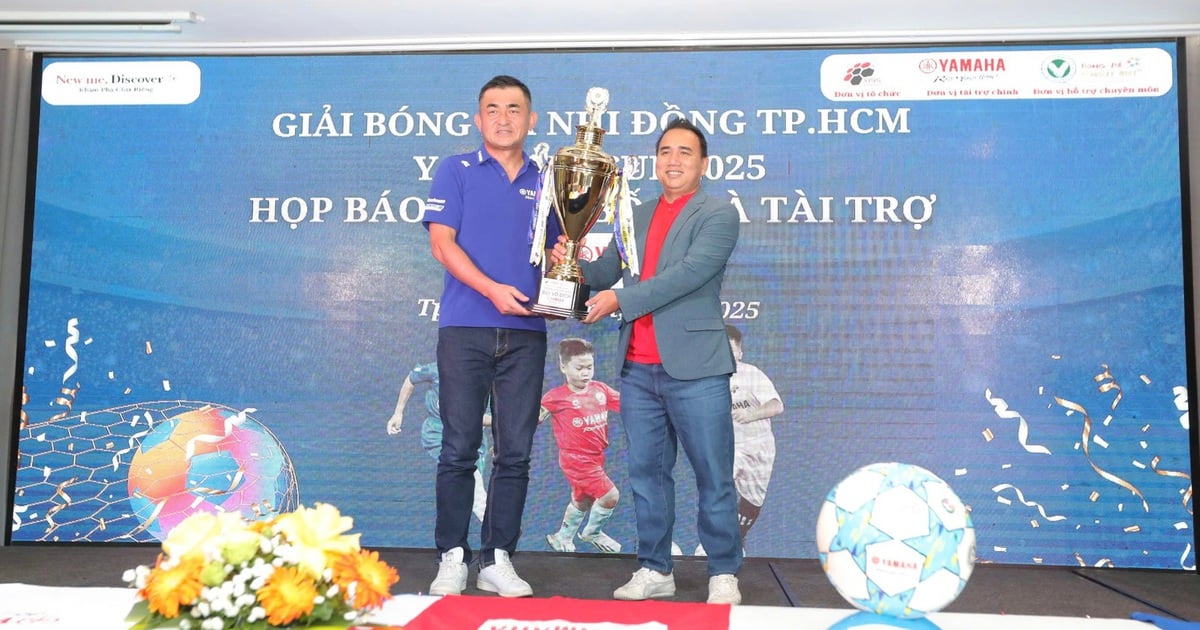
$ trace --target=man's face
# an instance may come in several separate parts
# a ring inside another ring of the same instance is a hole
[[[568,384],[572,389],[581,390],[591,381],[594,375],[594,356],[590,354],[582,354],[571,358],[570,360],[564,363],[560,363],[560,367],[565,377]]]
[[[664,195],[668,201],[673,201],[679,197],[695,192],[699,187],[707,165],[707,159],[701,156],[699,139],[693,132],[683,129],[671,129],[664,134],[657,149],[656,174],[661,183]]]
[[[479,110],[474,120],[483,137],[485,146],[492,149],[509,150],[522,148],[526,136],[536,123],[537,117],[521,89],[517,87],[499,87],[486,90],[479,102]]]

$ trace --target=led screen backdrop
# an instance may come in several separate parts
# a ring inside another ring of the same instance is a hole
[[[39,104],[13,502],[7,528],[12,541],[153,541],[192,510],[238,510],[252,517],[319,501],[336,504],[374,546],[431,547],[437,418],[434,353],[442,270],[429,254],[422,207],[438,159],[480,146],[472,121],[479,87],[496,73],[517,75],[530,85],[540,117],[528,147],[570,145],[590,86],[610,90],[605,150],[631,159],[626,170],[638,203],[654,203],[653,153],[656,136],[672,117],[692,118],[710,137],[707,190],[730,199],[742,214],[742,233],[724,287],[727,321],[743,333],[744,358],[770,380],[784,409],[741,447],[771,479],[745,544],[750,556],[815,557],[815,518],[827,490],[858,467],[886,460],[922,465],[945,479],[971,508],[984,562],[1191,569],[1195,564],[1189,427],[1178,57],[1175,41],[1108,44],[900,49],[651,51],[132,58],[42,57]],[[570,498],[548,419],[537,434],[522,550],[546,551]],[[545,390],[563,384],[555,350],[559,339],[579,336],[594,342],[598,380],[617,387],[616,322],[551,322]],[[680,464],[676,540],[682,554],[696,552],[695,499],[687,465]],[[628,489],[620,411],[610,412],[607,470],[622,493]],[[626,493],[605,530],[627,553],[635,551],[632,502]],[[612,221],[600,219],[583,254],[595,256],[608,244]],[[401,431],[390,435],[386,426],[399,405]]]

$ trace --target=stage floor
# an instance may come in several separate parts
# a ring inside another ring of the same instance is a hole
[[[1200,622],[1200,577],[1194,572],[979,564],[961,595],[943,612],[1017,616],[1038,616],[1128,620],[1135,611],[1169,618]],[[122,587],[121,573],[139,564],[152,564],[159,549],[156,545],[119,546],[86,544],[38,545],[0,546],[0,582],[48,586],[87,587]],[[537,597],[559,596],[582,599],[610,600],[612,589],[624,582],[638,566],[632,555],[561,554],[528,552],[515,555],[514,563],[521,575],[530,582]],[[828,582],[816,560],[748,558],[739,577],[745,606],[796,607],[853,611]],[[399,571],[400,581],[393,589],[394,594],[423,594],[436,572],[436,558],[432,550],[380,549],[380,556]],[[676,569],[677,594],[673,601],[704,602],[708,585],[703,558],[677,558]],[[488,595],[473,588],[473,572],[466,595]]]

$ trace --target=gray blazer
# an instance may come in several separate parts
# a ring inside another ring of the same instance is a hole
[[[735,364],[724,327],[720,292],[725,269],[739,236],[739,214],[728,202],[708,195],[701,188],[688,202],[675,220],[664,241],[653,277],[643,282],[642,275],[632,276],[627,268],[623,269],[615,241],[593,262],[580,261],[585,280],[593,291],[608,289],[621,280],[623,286],[615,290],[619,303],[620,329],[618,363],[623,362],[629,344],[633,320],[653,313],[656,339],[665,370],[673,379],[688,380],[734,372]],[[645,260],[644,242],[656,203],[647,203],[634,207],[634,228],[639,260]]]

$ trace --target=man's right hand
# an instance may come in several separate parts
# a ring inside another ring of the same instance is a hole
[[[514,286],[497,283],[491,287],[486,295],[498,312],[505,315],[529,316],[533,314],[526,305],[530,303],[531,299]]]

